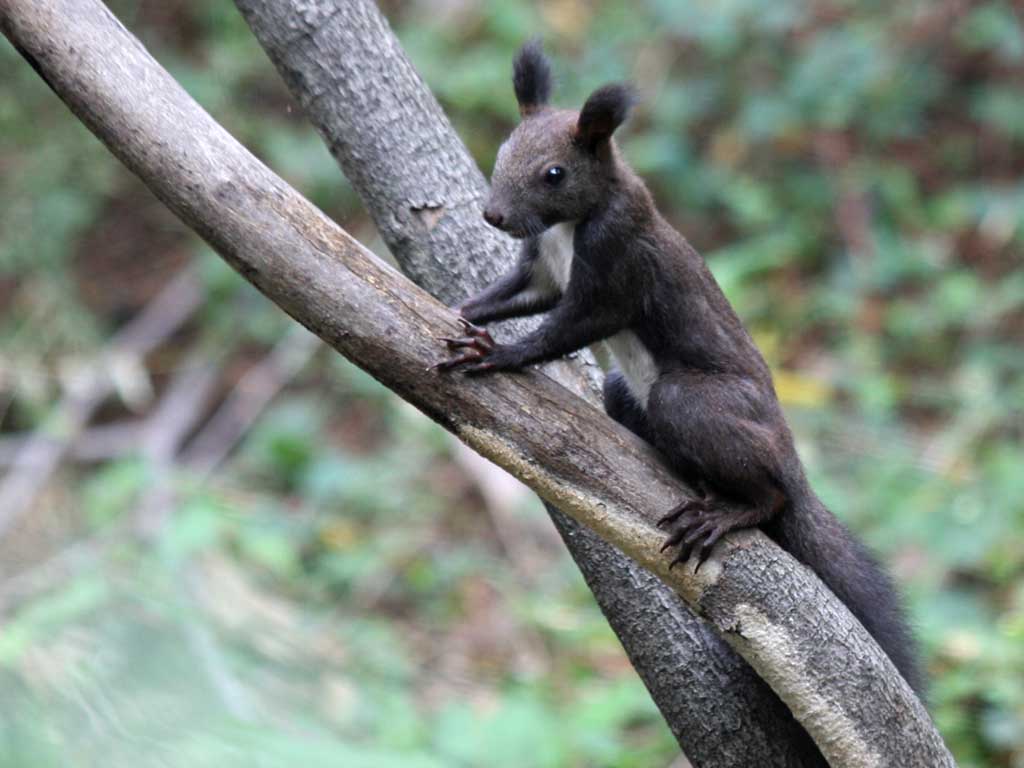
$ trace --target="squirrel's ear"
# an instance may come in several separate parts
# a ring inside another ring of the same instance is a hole
[[[550,96],[552,79],[549,63],[543,52],[539,38],[534,38],[523,45],[515,57],[513,65],[513,84],[521,115],[527,117],[546,105]]]
[[[614,132],[626,118],[635,101],[634,92],[630,86],[623,84],[611,84],[600,87],[590,95],[580,112],[576,129],[576,140],[592,152],[609,141]]]

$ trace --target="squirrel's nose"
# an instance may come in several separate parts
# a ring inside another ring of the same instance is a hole
[[[490,209],[485,209],[483,214],[485,221],[493,227],[501,229],[504,222],[504,218],[502,214]]]

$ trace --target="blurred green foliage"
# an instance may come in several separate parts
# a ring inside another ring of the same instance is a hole
[[[511,56],[523,39],[542,32],[560,77],[555,101],[572,107],[607,79],[631,78],[644,96],[620,143],[671,219],[704,254],[769,359],[817,490],[879,552],[905,586],[932,677],[930,709],[963,768],[1024,766],[1024,338],[1024,34],[1018,9],[1008,2],[754,0],[518,3],[418,0],[384,6],[408,51],[485,170],[516,117],[508,76]],[[123,535],[125,522],[153,482],[152,468],[138,455],[65,469],[44,501],[63,537],[29,527],[16,542],[24,569],[83,538],[102,553],[14,602],[4,597],[0,653],[0,767],[61,765],[644,766],[671,763],[675,744],[564,553],[557,548],[535,503],[526,500],[512,510],[513,539],[528,542],[528,569],[502,538],[501,527],[443,433],[333,356],[319,355],[286,390],[212,480],[175,473],[176,513],[155,540]],[[5,42],[0,54],[0,437],[46,425],[67,369],[94,357],[105,339],[186,262],[198,263],[209,300],[188,332],[148,364],[158,390],[186,347],[203,344],[227,371],[249,364],[280,337],[288,322],[185,232],[66,110]],[[198,100],[248,146],[357,236],[382,251],[366,216],[230,3],[117,1],[111,7]]]

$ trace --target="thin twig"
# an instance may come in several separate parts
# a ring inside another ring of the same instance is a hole
[[[66,455],[68,448],[87,425],[94,412],[114,390],[114,383],[105,373],[114,360],[144,357],[184,325],[201,303],[203,291],[193,271],[187,268],[159,293],[130,323],[117,333],[100,356],[88,381],[80,391],[68,391],[55,408],[52,420],[57,434],[39,432],[23,446],[0,483],[0,539],[4,536],[32,505]]]
[[[528,582],[535,579],[536,571],[537,552],[524,535],[523,525],[513,517],[514,506],[529,496],[528,489],[519,481],[497,466],[478,455],[463,444],[452,438],[453,460],[473,482],[482,497],[484,506],[503,552],[519,576]]]
[[[248,431],[279,391],[301,371],[321,344],[320,340],[300,326],[296,326],[277,343],[270,353],[243,375],[232,392],[186,449],[180,459],[180,464],[186,467],[195,475],[205,478],[220,464]]]
[[[43,591],[100,561],[116,543],[122,541],[126,532],[144,525],[147,511],[154,508],[152,501],[165,493],[168,468],[167,462],[171,461],[203,412],[203,405],[212,394],[218,376],[215,368],[195,354],[181,367],[152,413],[142,425],[130,424],[137,446],[150,461],[157,476],[153,488],[149,489],[134,514],[90,537],[74,542],[43,561],[0,582],[0,611],[11,608],[33,594]],[[67,450],[67,444],[58,444],[53,449]]]
[[[300,370],[321,345],[316,337],[298,327],[277,343],[273,349],[241,378],[235,390],[219,407],[175,460],[175,466],[188,470],[199,479],[207,479],[255,422],[272,399]],[[134,513],[126,516],[123,521],[89,538],[73,543],[42,562],[5,579],[0,585],[0,611],[6,610],[97,562],[131,529],[154,536],[174,499],[158,475],[153,488],[148,491],[147,500],[140,501]],[[168,414],[180,412],[181,391],[188,382],[183,380],[178,386],[172,385],[164,396],[180,403],[174,406],[163,402],[157,408],[159,423],[165,422]],[[165,433],[148,441],[151,451],[159,444],[166,446],[172,442]],[[191,414],[183,414],[187,423],[202,411],[198,406]],[[155,422],[147,427],[156,433]],[[183,422],[179,431],[188,432]],[[144,425],[138,428],[143,432],[148,428]]]
[[[219,373],[218,369],[208,361],[208,354],[201,350],[192,353],[177,372],[160,403],[148,420],[146,430],[141,443],[141,453],[147,460],[153,476],[152,484],[132,515],[136,530],[146,538],[154,538],[163,527],[170,513],[173,497],[172,483],[176,456],[204,413],[207,402],[212,396]]]
[[[137,450],[141,436],[144,431],[144,421],[140,419],[131,419],[123,422],[93,426],[83,431],[74,442],[66,447],[65,460],[86,463],[95,463],[122,457]],[[16,434],[0,439],[0,467],[14,464],[32,441],[41,439],[59,443],[58,439],[40,436],[33,432],[28,434]]]

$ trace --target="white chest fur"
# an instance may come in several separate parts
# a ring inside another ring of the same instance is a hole
[[[650,353],[634,332],[626,330],[618,333],[605,341],[614,363],[624,376],[634,397],[646,408],[651,388],[658,376],[658,370]],[[556,225],[550,228],[540,238],[540,271],[537,277],[553,290],[564,291],[569,281],[574,251],[573,239],[575,224],[570,222]]]
[[[539,259],[541,270],[540,278],[549,283],[551,287],[563,293],[568,283],[570,275],[574,250],[573,240],[575,227],[575,222],[564,222],[551,227],[542,234],[540,240],[540,254]]]
[[[659,372],[652,356],[641,340],[633,331],[625,330],[618,333],[606,340],[605,344],[610,352],[614,362],[625,378],[631,392],[646,410],[651,388],[657,379]]]

